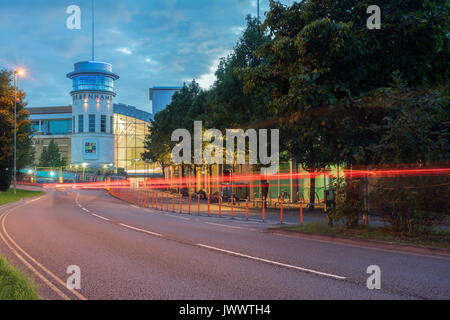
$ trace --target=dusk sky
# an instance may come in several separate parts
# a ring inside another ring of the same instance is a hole
[[[249,14],[256,15],[256,0],[150,0],[144,1],[96,0],[96,60],[112,63],[114,72],[121,77],[116,83],[117,98],[115,102],[133,105],[145,110],[150,110],[148,89],[153,86],[178,86],[195,78],[206,89],[214,82],[214,71],[221,57],[226,56],[234,46],[245,26],[245,16]],[[0,0],[0,27],[2,31],[0,37],[0,69],[7,68],[11,69],[20,66],[27,70],[27,77],[20,80],[19,86],[26,91],[29,107],[65,105],[71,104],[71,82],[65,75],[72,71],[74,63],[91,59],[91,0],[60,0],[56,1],[32,0]],[[81,7],[81,30],[68,30],[65,22],[69,16],[66,12],[67,7],[74,4]],[[261,0],[261,14],[267,11],[269,1]],[[292,0],[283,0],[283,4],[292,4]]]

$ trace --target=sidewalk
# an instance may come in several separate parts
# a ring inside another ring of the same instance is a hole
[[[288,203],[283,205],[283,210],[279,207],[275,208],[264,208],[264,220],[263,217],[263,209],[253,207],[253,201],[249,201],[247,214],[247,201],[231,204],[231,202],[211,203],[208,206],[208,200],[199,200],[192,195],[191,200],[189,205],[189,198],[185,196],[182,199],[181,210],[183,214],[187,214],[203,216],[225,217],[232,218],[239,220],[247,220],[247,216],[249,221],[263,221],[273,223],[281,223],[289,225],[299,225],[301,221],[300,214],[300,206],[291,204],[289,209]],[[163,211],[180,213],[180,195],[160,190],[150,190],[114,189],[109,193],[117,198],[141,207],[152,208]],[[308,223],[321,221],[328,222],[322,208],[317,208],[314,212],[307,209],[305,204],[303,207],[303,222]],[[281,217],[281,210],[283,214]]]

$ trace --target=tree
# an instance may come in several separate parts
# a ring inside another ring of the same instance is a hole
[[[12,82],[13,72],[3,69],[0,73],[0,191],[6,191],[9,187],[13,174],[14,140],[14,88],[11,84]],[[31,124],[29,120],[29,114],[25,108],[26,104],[24,101],[26,96],[23,91],[17,90],[17,169],[19,170],[34,162],[34,152],[31,141]]]
[[[368,166],[377,155],[376,150],[380,137],[378,133],[383,127],[388,110],[382,105],[374,105],[372,97],[377,89],[389,86],[395,71],[401,73],[412,87],[448,78],[448,6],[445,1],[379,1],[383,14],[382,29],[373,31],[366,28],[367,8],[373,2],[356,0],[339,1],[325,0],[306,0],[287,7],[276,1],[271,1],[267,18],[262,27],[271,37],[271,41],[263,45],[257,52],[262,64],[243,70],[242,74],[247,92],[270,90],[268,105],[279,120],[278,124],[282,130],[284,147],[291,152],[292,156],[308,170],[315,171],[332,164]]]
[[[62,167],[66,166],[67,162],[65,158],[61,156],[61,154],[57,144],[55,142],[53,138],[49,143],[48,147],[44,147],[41,156],[39,164],[39,166],[44,167]]]

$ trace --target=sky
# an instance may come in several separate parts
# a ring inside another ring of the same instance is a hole
[[[135,106],[143,110],[150,111],[149,88],[155,86],[179,86],[194,79],[204,88],[208,88],[215,80],[214,72],[220,59],[231,52],[246,24],[245,19],[247,13],[256,16],[256,0],[95,0],[95,59],[113,64],[113,72],[121,76],[115,85],[117,96],[114,103],[123,103]],[[71,82],[65,75],[72,71],[74,63],[91,59],[91,0],[0,0],[0,69],[14,69],[22,66],[27,72],[26,77],[19,80],[19,87],[27,92],[28,107],[71,105]],[[70,15],[65,12],[70,5],[78,5],[81,9],[81,30],[69,30],[66,25],[66,21]],[[261,16],[268,10],[268,0],[261,0]],[[283,0],[282,4],[292,4],[292,0]]]

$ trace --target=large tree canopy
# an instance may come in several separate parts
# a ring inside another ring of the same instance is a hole
[[[13,72],[3,69],[0,73],[0,190],[4,190],[8,188],[10,183],[13,172],[14,138],[14,101]],[[34,162],[34,152],[30,135],[31,133],[31,124],[29,120],[29,114],[25,108],[26,104],[24,101],[26,96],[23,91],[17,90],[17,169],[19,170]]]

